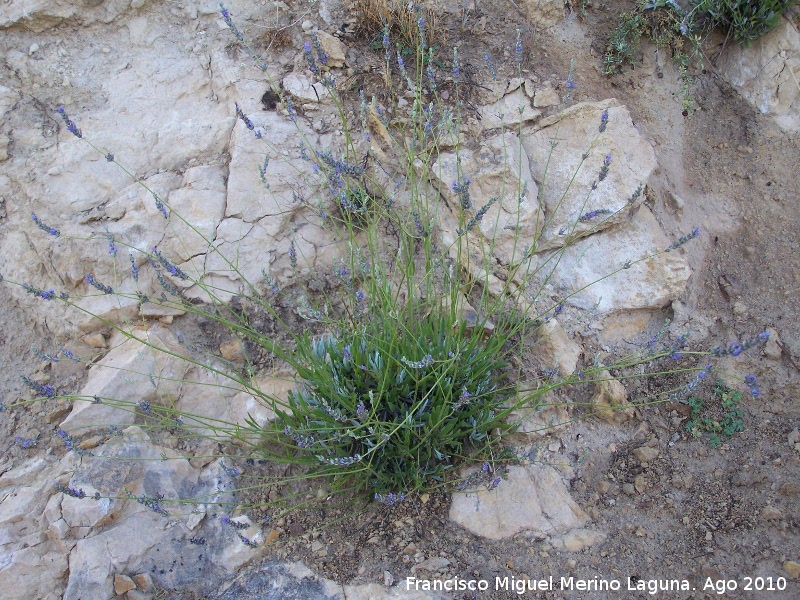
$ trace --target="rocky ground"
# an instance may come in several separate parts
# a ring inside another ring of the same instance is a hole
[[[613,1],[564,15],[560,2],[436,4],[438,34],[447,46],[458,45],[470,92],[468,128],[485,142],[474,160],[476,194],[507,163],[490,150],[508,143],[491,119],[521,104],[521,151],[509,173],[523,166],[540,183],[542,158],[557,127],[562,164],[578,160],[603,108],[610,108],[609,130],[591,158],[615,157],[598,209],[628,198],[641,180],[648,185],[639,203],[577,246],[550,292],[579,288],[586,277],[668,244],[696,226],[703,234],[689,244],[576,296],[527,359],[568,373],[595,356],[611,357],[642,347],[668,317],[671,341],[688,329],[693,351],[771,331],[770,342],[716,363],[720,376],[744,394],[740,402],[742,430],[715,447],[686,433],[687,405],[660,402],[575,421],[542,436],[534,432],[549,417],[567,415],[564,405],[526,417],[514,447],[524,456],[495,489],[411,498],[397,506],[309,511],[267,521],[268,510],[252,509],[226,521],[220,502],[259,502],[261,490],[232,495],[244,482],[286,476],[272,465],[202,458],[218,446],[194,445],[144,429],[141,417],[106,405],[50,400],[7,409],[0,417],[0,546],[0,584],[17,598],[514,598],[514,590],[494,590],[495,578],[620,580],[623,592],[540,590],[529,597],[562,598],[649,597],[648,581],[686,580],[692,589],[656,597],[698,598],[718,595],[706,582],[735,581],[725,598],[795,598],[800,592],[800,432],[800,319],[796,299],[800,285],[798,162],[800,43],[795,19],[746,50],[709,37],[706,68],[691,89],[700,111],[683,117],[680,82],[667,51],[645,44],[635,68],[611,79],[600,76],[605,41],[621,12],[635,3]],[[215,5],[115,1],[82,5],[56,1],[30,4],[11,0],[0,17],[2,60],[0,67],[0,271],[7,279],[71,291],[80,307],[120,324],[140,316],[138,302],[83,295],[87,271],[130,292],[138,288],[107,257],[106,230],[135,251],[157,246],[188,272],[201,272],[232,297],[240,283],[202,240],[195,242],[181,223],[166,225],[151,197],[67,131],[53,108],[63,104],[84,132],[163,195],[220,248],[241,253],[243,274],[254,281],[265,267],[282,286],[291,278],[287,255],[294,238],[309,270],[330,271],[339,252],[334,241],[292,204],[292,193],[306,189],[295,177],[297,130],[265,94],[267,77],[280,82],[301,108],[301,130],[317,148],[339,143],[334,113],[307,76],[301,46],[313,28],[327,33],[337,76],[380,96],[382,58],[352,26],[345,8],[333,2],[228,6],[240,27],[269,60],[266,73],[254,67],[221,18]],[[245,393],[214,388],[208,371],[123,340],[96,318],[3,286],[0,389],[6,406],[31,397],[18,380],[22,372],[63,389],[139,402],[170,394],[180,408],[235,422],[251,413],[262,423],[272,416]],[[138,334],[179,355],[204,348],[235,364],[238,354],[230,336],[154,301]],[[580,402],[635,401],[687,383],[693,372],[626,380],[627,393],[616,385],[569,391],[553,401],[573,403],[570,416],[581,417]],[[270,201],[253,200],[263,155],[232,111],[236,101],[284,153],[269,172]],[[489,580],[489,591],[441,594],[406,588],[405,578]],[[141,498],[208,498],[204,506],[144,504],[116,499],[122,489]],[[98,365],[38,358],[30,346],[52,354],[57,340]],[[744,591],[748,578],[787,579],[783,591]],[[526,45],[523,80],[514,81],[514,43],[518,27]],[[573,108],[558,116],[571,58],[575,61]],[[101,500],[73,498],[54,491],[53,482],[101,495]],[[30,211],[63,231],[56,241],[31,225]],[[285,395],[286,376],[263,375],[261,388]],[[497,58],[499,84],[492,81],[481,60],[485,51]],[[541,198],[549,210],[561,182],[556,173]],[[761,396],[748,395],[744,375],[756,375]],[[84,427],[114,422],[125,435],[106,429],[85,433]],[[694,367],[690,353],[665,368]],[[559,223],[543,237],[557,247]],[[202,299],[202,289],[185,285],[184,295]],[[449,180],[431,181],[447,198]],[[77,447],[68,453],[60,427]],[[152,373],[159,374],[158,394],[149,383]],[[592,182],[577,179],[578,193]]]

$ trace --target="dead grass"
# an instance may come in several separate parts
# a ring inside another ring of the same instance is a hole
[[[357,22],[358,32],[369,42],[376,41],[380,42],[382,32],[387,23],[390,28],[390,33],[394,43],[398,42],[405,48],[415,48],[419,41],[418,18],[423,18],[425,23],[426,43],[429,47],[437,45],[443,45],[445,41],[444,30],[437,26],[437,17],[432,8],[421,6],[410,8],[408,3],[400,0],[351,0],[351,11]]]

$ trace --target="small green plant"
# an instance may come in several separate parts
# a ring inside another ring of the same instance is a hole
[[[698,396],[692,396],[686,401],[691,410],[689,418],[685,425],[685,429],[694,437],[699,439],[708,433],[706,440],[709,446],[717,449],[722,443],[721,435],[725,438],[731,438],[736,433],[744,431],[742,419],[743,412],[738,405],[742,398],[742,394],[725,386],[722,382],[718,382],[711,395],[711,402],[705,403]]]
[[[693,7],[700,18],[705,20],[708,27],[718,27],[726,31],[730,36],[744,44],[748,44],[758,39],[776,27],[782,15],[795,4],[797,0],[763,0],[755,2],[751,0],[702,0]]]

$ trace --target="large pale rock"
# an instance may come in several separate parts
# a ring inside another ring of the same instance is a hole
[[[168,243],[164,250],[169,250],[167,257],[180,264],[199,254],[205,253],[213,242],[216,230],[224,215],[226,202],[226,193],[223,169],[215,166],[204,166],[188,169],[184,175],[182,188],[169,193],[169,206],[180,218],[173,216],[166,239]]]
[[[311,162],[300,158],[300,145],[318,147],[319,137],[312,131],[299,127],[278,112],[262,112],[250,116],[255,126],[269,138],[269,144],[254,138],[253,134],[240,123],[235,129],[230,141],[231,158],[227,186],[227,203],[225,216],[239,218],[249,223],[268,217],[271,224],[265,226],[276,233],[300,206],[295,199],[296,194],[310,199],[310,187],[307,182],[313,175]],[[265,156],[270,156],[264,175],[265,182],[261,180],[259,168],[264,166]],[[307,141],[302,142],[303,135]]]
[[[5,473],[0,480],[0,587],[3,597],[12,600],[27,600],[31,598],[40,598],[44,600],[58,600],[64,587],[60,580],[66,575],[68,546],[60,546],[52,542],[45,533],[51,519],[58,522],[60,495],[53,489],[53,481],[74,467],[74,459],[69,455],[57,462],[39,457],[27,460],[21,465]]]
[[[670,304],[683,293],[691,271],[680,250],[659,254],[640,262],[635,262],[643,257],[667,248],[670,244],[650,211],[642,206],[626,223],[580,240],[563,250],[555,251],[560,257],[548,252],[542,255],[546,265],[534,278],[534,285],[541,285],[548,276],[547,288],[567,303],[587,310],[591,309],[601,315],[625,310],[648,309],[659,309]],[[623,268],[626,263],[632,264],[628,269]],[[608,277],[611,272],[617,270],[615,274]]]
[[[600,102],[588,102],[575,105],[540,123],[541,129],[523,137],[523,145],[528,155],[535,180],[539,182],[546,181],[542,193],[548,224],[536,246],[539,251],[561,246],[575,236],[601,230],[625,219],[630,208],[629,200],[637,189],[646,182],[656,165],[655,154],[650,144],[639,135],[626,108],[613,99]],[[604,181],[599,181],[599,173],[607,154],[611,156],[608,174]],[[599,133],[601,114],[607,108],[609,116],[605,133]],[[590,212],[599,210],[611,211],[581,222]],[[592,192],[592,186],[596,181],[598,186]]]
[[[563,533],[580,526],[588,521],[587,515],[571,498],[561,477],[555,469],[546,465],[530,465],[526,466],[511,466],[508,470],[508,477],[497,487],[491,490],[454,494],[449,518],[476,535],[490,539],[505,539],[521,532],[550,536]]]
[[[557,23],[563,19],[565,14],[565,5],[563,1],[559,0],[521,0],[520,5],[533,25],[540,28],[547,28]]]
[[[498,129],[504,126],[509,127],[537,119],[541,115],[541,111],[533,107],[530,99],[520,87],[503,97],[498,102],[478,108],[481,116],[481,125],[484,130]]]
[[[532,244],[542,227],[544,219],[537,200],[537,186],[533,179],[527,155],[520,145],[518,136],[510,132],[487,139],[479,149],[461,148],[458,154],[449,151],[441,153],[431,168],[434,183],[446,200],[446,212],[442,213],[442,236],[445,246],[470,269],[477,280],[482,281],[488,269],[494,271],[499,261],[501,270],[507,271],[510,264],[520,262],[524,256],[526,244]],[[472,206],[465,209],[461,207],[460,197],[453,189],[453,183],[470,179],[469,191]],[[470,232],[458,239],[458,229],[466,226],[493,198],[497,199]],[[493,293],[502,290],[503,282],[490,272],[488,276]],[[526,270],[519,269],[518,276]]]
[[[165,398],[173,398],[178,395],[188,364],[182,357],[183,351],[176,337],[164,326],[154,324],[147,329],[137,328],[130,330],[131,339],[116,331],[112,337],[110,352],[91,368],[87,382],[79,395],[91,398],[95,396],[102,399],[100,404],[85,400],[77,400],[70,415],[59,426],[69,433],[104,426],[133,424],[135,417],[134,405],[140,402],[163,403]],[[118,407],[102,400],[128,402],[128,406]]]
[[[131,0],[90,0],[82,2],[76,2],[69,0],[13,0],[5,4],[3,11],[0,15],[0,28],[6,28],[18,23],[35,32],[40,32],[57,25],[67,19],[79,18],[81,23],[85,26],[95,22],[110,23],[124,12],[130,8],[132,4]],[[134,0],[137,6],[143,6],[148,0]]]
[[[784,17],[777,28],[747,46],[732,43],[728,45],[718,60],[717,67],[722,76],[739,91],[742,96],[763,114],[768,114],[774,117],[776,123],[785,130],[792,132],[800,130],[800,87],[797,82],[800,75],[800,35],[793,21]]]

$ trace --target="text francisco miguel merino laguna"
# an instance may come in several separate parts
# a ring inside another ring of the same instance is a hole
[[[531,579],[508,576],[504,577],[495,577],[493,589],[513,591],[521,595],[529,591],[546,591],[567,590],[590,591],[645,591],[651,594],[662,591],[687,591],[692,589],[688,580],[677,579],[647,580],[632,578],[623,584],[620,580],[599,578],[585,579],[570,577]],[[485,591],[490,589],[490,581],[483,579],[465,579],[457,577],[439,580],[418,579],[410,576],[405,580],[406,590],[429,591]]]

